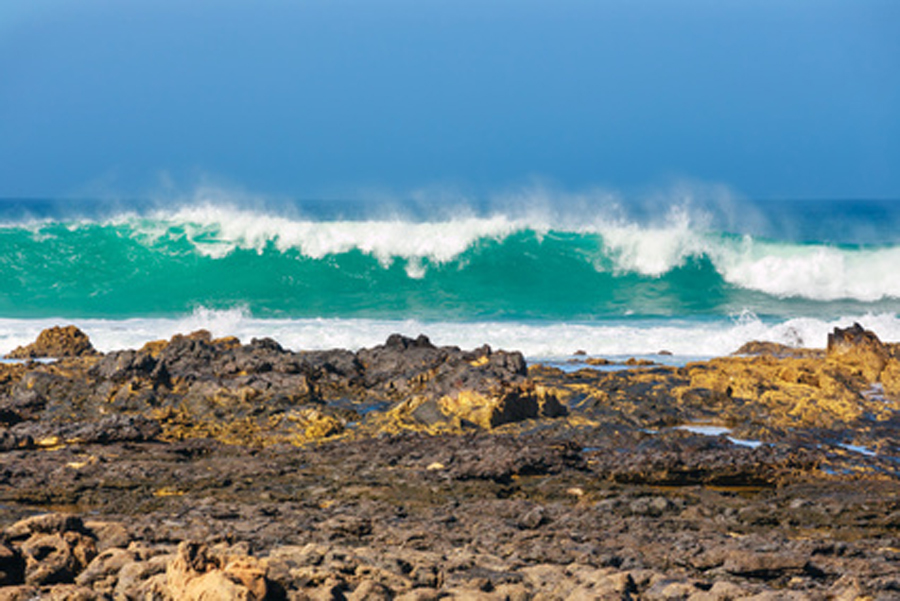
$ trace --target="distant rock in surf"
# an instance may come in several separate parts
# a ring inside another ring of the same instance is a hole
[[[825,353],[820,349],[801,348],[768,341],[750,341],[743,345],[731,355],[742,356],[771,356],[777,358],[823,358]]]
[[[74,325],[63,327],[53,327],[42,331],[35,342],[29,345],[17,348],[8,354],[5,358],[16,359],[45,358],[55,358],[89,356],[98,354],[94,348],[87,335]]]

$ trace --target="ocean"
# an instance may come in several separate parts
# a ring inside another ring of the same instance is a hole
[[[0,354],[29,342],[45,327],[73,323],[82,328],[101,351],[139,346],[145,342],[200,328],[244,339],[269,336],[292,349],[357,348],[381,343],[393,332],[428,335],[435,344],[519,349],[531,360],[563,360],[577,351],[611,357],[672,353],[675,361],[729,354],[751,339],[823,348],[828,330],[860,322],[886,340],[900,341],[900,200],[698,200],[682,195],[629,202],[609,195],[524,195],[478,201],[440,196],[402,201],[377,197],[361,201],[261,200],[216,190],[177,200],[96,200],[0,199]]]

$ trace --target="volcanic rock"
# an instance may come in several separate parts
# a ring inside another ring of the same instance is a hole
[[[50,358],[75,357],[96,355],[97,353],[86,334],[73,325],[62,327],[53,327],[42,331],[35,342],[24,347],[18,347],[6,356],[11,359]]]

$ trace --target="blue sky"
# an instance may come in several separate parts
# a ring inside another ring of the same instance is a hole
[[[113,194],[142,195],[166,185],[187,186],[210,178],[264,194],[300,197],[355,196],[368,189],[407,190],[446,186],[484,194],[537,180],[570,190],[598,187],[625,190],[684,179],[725,184],[744,195],[759,198],[900,197],[900,3],[895,0],[579,1],[393,0],[370,2],[333,0],[233,2],[155,0],[59,2],[48,0],[6,0],[0,8],[0,196],[55,197]]]

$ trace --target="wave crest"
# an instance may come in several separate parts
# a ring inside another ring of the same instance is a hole
[[[155,238],[182,229],[187,240],[203,255],[218,259],[238,249],[250,249],[261,253],[271,245],[280,252],[297,251],[307,258],[316,259],[356,251],[375,257],[383,265],[390,265],[396,257],[411,260],[427,259],[439,265],[454,260],[480,240],[501,241],[513,233],[534,227],[526,221],[513,219],[500,215],[482,218],[470,217],[440,222],[417,222],[398,219],[374,221],[324,221],[296,219],[207,205],[180,209],[173,214],[159,214],[150,222],[143,220],[136,228],[140,234]]]
[[[752,292],[772,299],[800,299],[819,302],[848,301],[871,303],[900,298],[900,280],[894,276],[900,259],[900,246],[856,247],[767,240],[712,230],[699,214],[673,207],[658,223],[642,224],[632,221],[587,215],[578,223],[562,223],[542,215],[512,217],[504,214],[462,216],[442,221],[419,221],[399,218],[376,220],[322,220],[299,218],[204,203],[145,215],[125,214],[106,221],[36,222],[0,227],[0,268],[6,265],[8,282],[18,278],[26,284],[41,270],[33,266],[53,262],[61,273],[47,273],[45,280],[70,278],[75,265],[94,272],[101,259],[108,262],[110,273],[140,279],[151,267],[167,277],[171,268],[167,260],[194,253],[217,262],[245,249],[267,256],[244,269],[262,271],[274,253],[293,257],[292,253],[314,262],[328,259],[347,275],[353,268],[352,261],[331,258],[356,252],[372,257],[385,269],[400,260],[409,279],[426,280],[435,266],[457,263],[460,271],[485,270],[469,280],[451,279],[445,272],[432,288],[479,283],[478,294],[500,294],[535,274],[521,274],[529,269],[542,274],[572,273],[558,294],[606,296],[618,303],[642,293],[647,287],[629,289],[636,276],[643,281],[667,278],[668,291],[675,299],[687,289],[713,287]],[[282,277],[299,279],[312,272],[297,271],[279,256]],[[150,256],[137,255],[120,243],[124,240],[141,244]],[[185,281],[205,275],[188,271],[202,267],[181,263]],[[681,270],[691,261],[705,265],[706,273]],[[109,255],[91,258],[90,252],[100,248]],[[283,295],[296,293],[296,288],[284,287]],[[605,277],[592,278],[591,268]],[[315,277],[331,277],[323,269]],[[370,273],[360,272],[352,275],[369,278]],[[465,292],[453,291],[464,299]],[[388,286],[388,278],[378,284]]]

